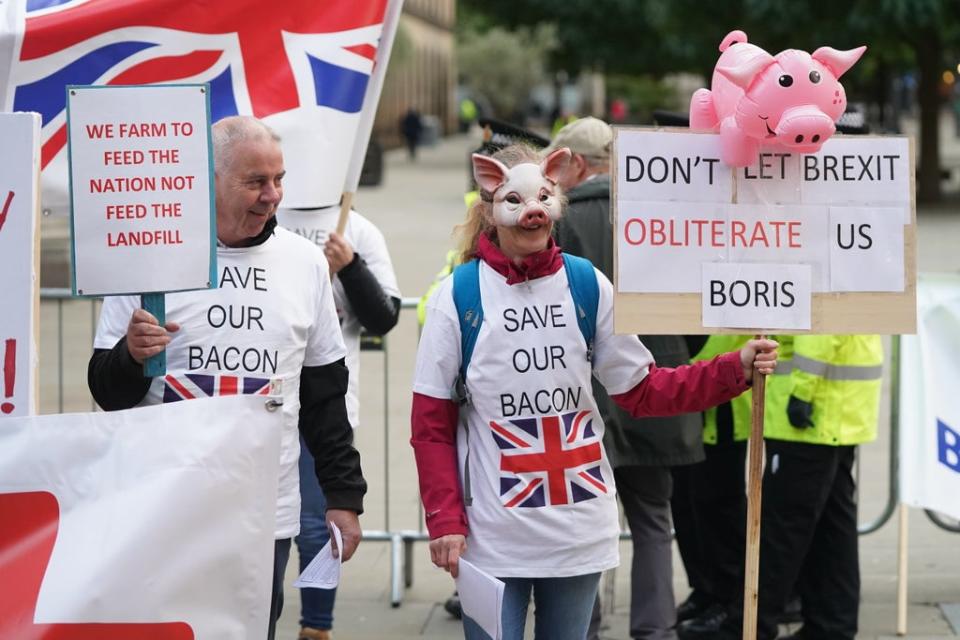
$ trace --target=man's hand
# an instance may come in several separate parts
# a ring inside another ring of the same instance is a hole
[[[745,379],[748,383],[752,382],[754,370],[765,375],[772,374],[776,366],[778,342],[768,339],[750,339],[740,351],[740,358]]]
[[[346,562],[352,557],[362,537],[362,531],[357,513],[351,510],[337,509],[327,509],[326,514],[327,523],[334,523],[340,530],[343,544],[342,555],[342,561]],[[334,558],[342,552],[336,546],[335,536],[331,536]]]
[[[340,235],[335,232],[330,232],[329,236],[324,249],[324,253],[329,264],[331,276],[335,275],[343,268],[352,262],[354,258],[354,251],[351,245]]]
[[[791,425],[797,428],[811,428],[815,426],[812,420],[813,409],[813,405],[796,397],[791,395],[788,401],[787,410],[788,419]]]
[[[171,339],[170,333],[178,331],[180,327],[177,323],[168,322],[162,327],[153,315],[142,309],[135,309],[128,325],[126,337],[127,348],[133,360],[142,365],[146,359],[162,352]]]
[[[431,559],[434,564],[448,572],[455,578],[458,576],[459,563],[459,559],[466,549],[466,540],[464,535],[458,534],[450,534],[430,541],[429,546],[431,555]]]

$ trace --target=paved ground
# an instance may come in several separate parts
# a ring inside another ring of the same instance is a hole
[[[384,231],[393,254],[402,291],[408,296],[420,295],[442,263],[453,225],[462,219],[467,152],[477,141],[467,137],[453,137],[424,150],[415,165],[398,153],[387,154],[385,181],[381,187],[361,189],[355,204]],[[409,391],[417,328],[413,313],[407,312],[390,338],[388,357],[381,353],[363,354],[362,422],[357,438],[371,486],[363,522],[366,530],[417,530],[420,520],[413,461],[408,442]],[[337,638],[358,640],[462,637],[458,626],[439,606],[452,590],[450,578],[430,565],[425,543],[414,545],[412,582],[399,608],[391,608],[390,572],[391,548],[388,542],[366,541],[345,568],[336,611]],[[939,604],[960,602],[960,536],[936,528],[922,513],[912,509],[909,515],[910,539],[909,637],[917,638],[954,637],[960,630],[951,627]],[[58,306],[44,302],[41,321],[42,411],[88,410],[90,401],[83,384],[89,351],[92,313],[88,302],[69,302],[63,307],[64,389],[61,406],[58,391]],[[878,531],[861,538],[863,597],[860,620],[862,638],[882,638],[895,635],[897,530],[895,517]],[[923,270],[958,270],[960,258],[955,249],[960,232],[960,209],[955,202],[918,212],[919,267]],[[862,523],[873,520],[883,511],[888,491],[888,432],[885,411],[879,441],[863,448],[860,470]],[[615,593],[605,638],[628,639],[626,616],[629,576],[619,569],[605,583]],[[63,251],[64,221],[44,221],[44,283],[55,286],[64,274],[56,256]],[[287,604],[277,638],[292,640],[297,632],[298,594],[288,587]],[[675,589],[680,599],[688,591],[679,562],[675,560]],[[950,154],[958,149],[950,126],[945,132]],[[629,544],[622,544],[622,565],[629,566]]]

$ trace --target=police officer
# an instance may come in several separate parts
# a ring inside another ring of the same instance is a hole
[[[757,639],[770,640],[777,636],[777,618],[794,587],[801,597],[803,626],[793,637],[852,640],[857,634],[860,585],[855,482],[852,471],[857,445],[875,439],[881,386],[883,354],[879,335],[807,335],[794,337],[779,336],[781,359],[775,374],[767,382],[765,420],[766,463],[763,487]],[[740,637],[738,624],[725,624],[723,637]]]

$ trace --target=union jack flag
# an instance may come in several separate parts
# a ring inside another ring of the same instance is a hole
[[[539,507],[569,504],[591,499],[607,494],[609,490],[602,474],[600,465],[602,457],[600,438],[594,429],[590,411],[578,411],[558,415],[489,422],[493,437],[500,449],[500,498],[505,507]]]
[[[269,395],[275,393],[271,379],[225,375],[194,374],[189,373],[180,375],[167,374],[164,379],[163,403],[217,396],[242,395]]]
[[[47,183],[52,172],[65,194],[66,185],[65,86],[209,82],[213,120],[236,114],[255,115],[274,127],[282,137],[288,174],[285,202],[287,206],[317,206],[338,201],[381,35],[387,0],[286,0],[270,3],[254,0],[211,2],[199,0],[12,0],[5,20],[15,26],[12,34],[0,28],[0,50],[12,46],[12,66],[6,86],[0,88],[0,110],[38,111],[42,116],[42,162]]]

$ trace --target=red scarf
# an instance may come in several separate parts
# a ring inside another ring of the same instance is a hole
[[[562,252],[551,236],[545,249],[524,258],[519,265],[505,255],[501,250],[485,233],[478,238],[477,249],[477,257],[482,260],[499,273],[506,277],[508,286],[553,274],[563,267]]]

